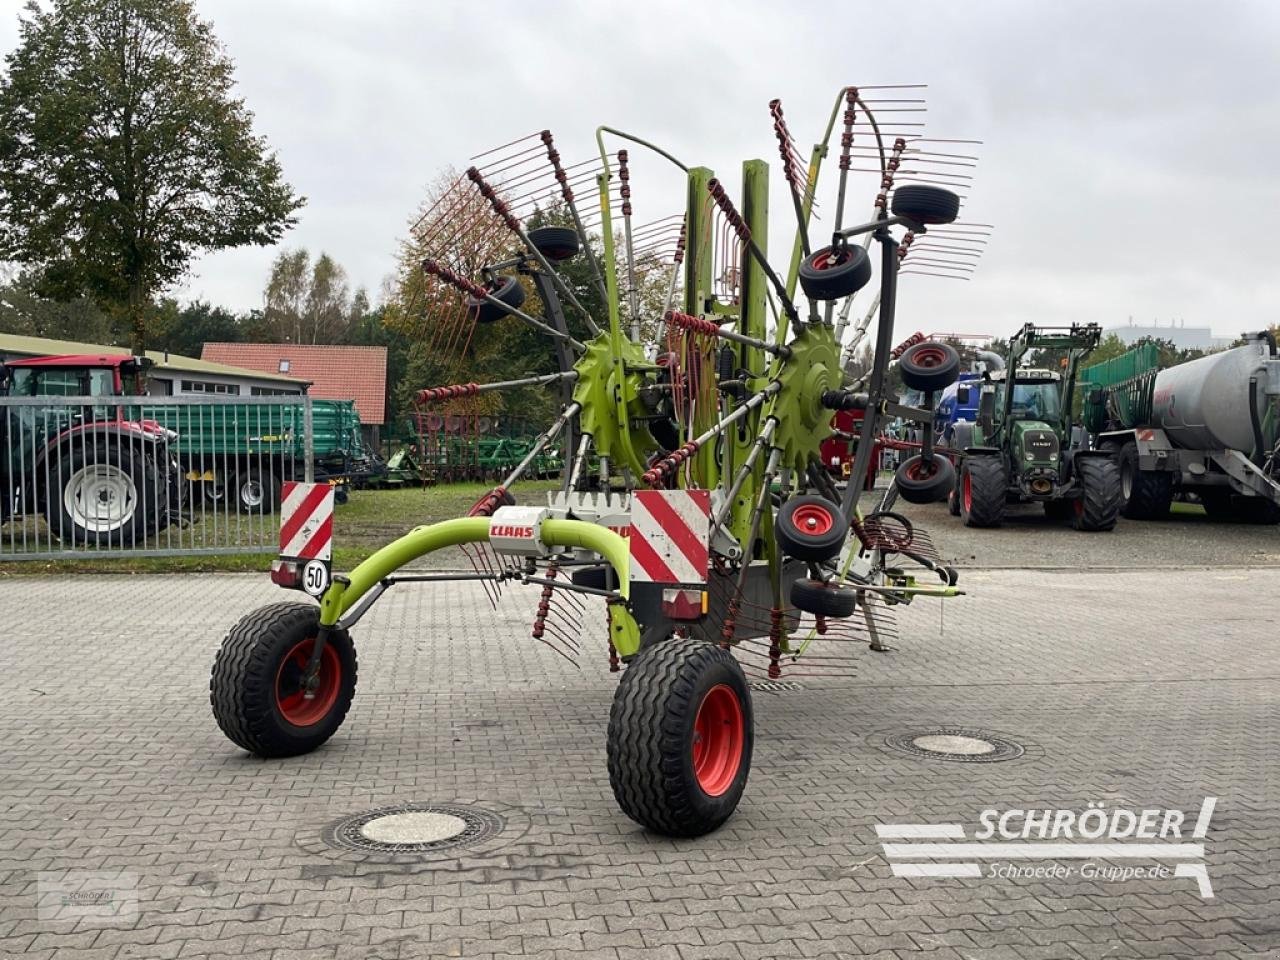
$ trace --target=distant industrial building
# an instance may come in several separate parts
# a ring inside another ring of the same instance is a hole
[[[1157,322],[1149,324],[1135,324],[1131,318],[1127,325],[1111,327],[1104,330],[1104,333],[1114,333],[1129,346],[1141,341],[1151,339],[1170,341],[1179,349],[1215,350],[1230,346],[1235,338],[1215,336],[1210,327],[1186,326],[1184,321],[1171,321],[1167,325]]]

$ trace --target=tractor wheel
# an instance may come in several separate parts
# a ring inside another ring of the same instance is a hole
[[[942,455],[934,453],[930,462],[919,455],[912,457],[901,464],[896,472],[894,479],[900,496],[909,503],[922,504],[937,502],[946,498],[948,490],[955,487],[955,470],[949,459]]]
[[[960,204],[960,197],[951,191],[938,187],[920,184],[908,184],[898,187],[894,192],[891,203],[891,211],[896,216],[902,216],[924,225],[940,225],[953,222],[958,215]]]
[[[1003,520],[1007,483],[1004,467],[998,456],[976,456],[967,458],[962,469],[960,495],[961,518],[964,525],[970,527],[998,527]]]
[[[954,517],[961,516],[961,471],[954,471],[955,475],[953,484],[947,499],[949,514]]]
[[[528,233],[529,240],[538,252],[548,260],[554,262],[563,262],[577,255],[581,246],[577,232],[572,228],[560,226],[545,226],[534,229]]]
[[[1131,519],[1159,519],[1168,515],[1173,498],[1172,474],[1161,471],[1144,471],[1140,469],[1136,444],[1129,440],[1119,450],[1117,456],[1121,486],[1121,509],[1124,516]]]
[[[629,817],[650,830],[670,836],[690,837],[704,835],[720,827],[735,811],[747,781],[753,749],[753,716],[749,690],[741,668],[730,652],[711,643],[675,638],[645,648],[630,661],[615,694],[609,721],[607,750],[610,781],[618,805]]]
[[[1118,518],[1121,499],[1121,486],[1119,469],[1113,458],[1087,457],[1077,461],[1077,472],[1082,490],[1079,498],[1073,501],[1074,513],[1072,520],[1075,529],[1085,531],[1107,531],[1113,529]]]
[[[264,467],[251,466],[238,473],[235,479],[236,507],[241,513],[259,515],[273,514],[278,510],[281,502],[282,480],[268,465]]]
[[[516,277],[507,276],[501,278],[489,290],[489,295],[510,307],[517,309],[521,307],[525,300],[525,290]],[[487,300],[469,295],[466,299],[466,306],[470,315],[479,323],[490,323],[498,321],[509,315],[507,311]]]
[[[834,618],[845,618],[852,615],[856,610],[857,591],[834,584],[829,584],[820,580],[798,579],[792,583],[790,595],[791,605],[799,610],[819,616]]]
[[[927,341],[911,346],[899,359],[898,366],[903,382],[908,388],[925,392],[941,391],[958,379],[960,368],[960,359],[956,350],[946,343]]]
[[[811,300],[826,301],[839,299],[855,293],[868,283],[872,276],[872,266],[866,250],[858,244],[829,247],[816,251],[803,261],[799,268],[799,281],[804,292]]]
[[[357,672],[356,653],[348,632],[332,630],[322,653],[315,697],[306,700],[300,683],[315,642],[319,624],[319,608],[309,603],[283,602],[263,607],[242,618],[229,632],[216,657],[210,682],[211,704],[216,721],[226,736],[239,746],[260,757],[286,757],[308,753],[326,742],[342,724],[354,696]]]
[[[799,560],[814,562],[826,561],[837,555],[844,543],[849,526],[840,508],[827,499],[816,496],[798,496],[787,500],[779,510],[775,524],[777,542],[783,553]]]
[[[163,526],[162,519],[167,521],[168,493],[162,472],[155,460],[137,449],[116,443],[93,446],[74,445],[50,456],[48,470],[49,487],[45,494],[43,512],[54,535],[65,542],[95,546],[129,547],[145,539],[149,532]]]

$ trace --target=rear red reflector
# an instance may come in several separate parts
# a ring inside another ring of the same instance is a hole
[[[273,583],[286,588],[295,589],[302,589],[302,564],[296,561],[277,559],[272,562],[271,571],[271,579]]]

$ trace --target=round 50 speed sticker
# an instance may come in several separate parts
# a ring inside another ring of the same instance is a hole
[[[305,592],[314,597],[320,597],[329,586],[330,576],[328,565],[322,560],[315,559],[307,562],[303,570],[302,585]]]

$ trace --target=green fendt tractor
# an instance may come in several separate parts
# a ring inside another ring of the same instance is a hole
[[[1121,489],[1118,469],[1109,451],[1085,449],[1083,431],[1073,432],[1071,418],[1074,385],[1078,364],[1097,346],[1102,332],[1097,324],[1073,325],[1069,328],[1039,327],[1029,323],[1011,339],[1005,370],[988,372],[982,381],[976,421],[956,423],[954,447],[964,452],[950,504],[952,514],[961,516],[966,527],[997,527],[1002,521],[1007,503],[1041,502],[1050,519],[1071,519],[1074,528],[1087,531],[1112,530],[1118,517]],[[1020,366],[1023,359],[1032,349],[1064,352],[1062,371]],[[975,387],[960,385],[961,395]]]

